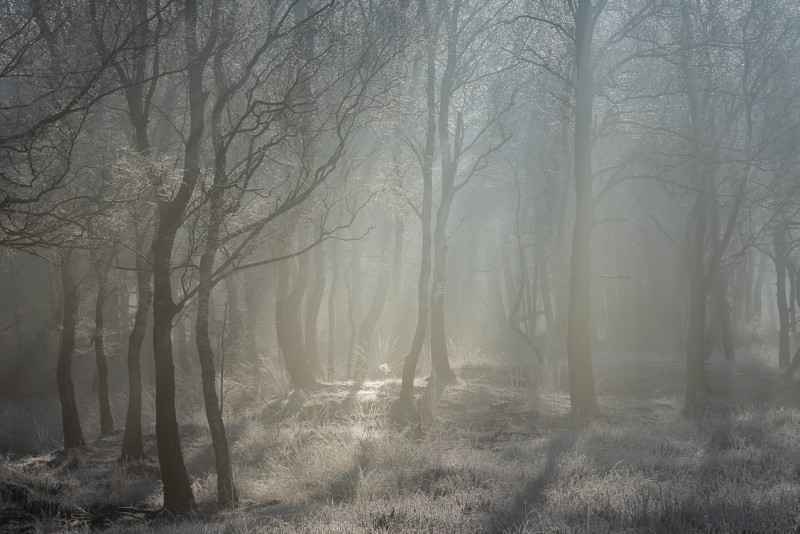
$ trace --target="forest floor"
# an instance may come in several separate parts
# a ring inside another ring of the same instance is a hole
[[[0,456],[0,531],[82,531],[100,529],[115,532],[451,532],[662,532],[797,531],[800,519],[800,385],[783,383],[769,360],[774,355],[755,346],[741,352],[741,360],[730,364],[714,359],[708,365],[711,387],[697,416],[681,415],[684,374],[682,359],[664,352],[634,353],[599,351],[594,359],[601,415],[589,421],[577,422],[570,417],[565,367],[485,356],[473,347],[453,356],[458,380],[444,390],[429,426],[396,429],[387,418],[400,383],[392,378],[367,382],[358,387],[348,382],[325,383],[309,394],[292,393],[272,375],[247,372],[227,379],[225,409],[237,484],[244,505],[233,512],[217,509],[213,456],[196,383],[188,379],[180,384],[181,428],[186,461],[198,506],[190,517],[173,518],[155,514],[161,499],[157,462],[118,464],[121,435],[95,439],[82,450],[65,455],[38,432],[37,451]],[[0,447],[10,448],[21,439],[14,429],[28,413],[0,400]],[[146,435],[147,455],[156,458],[153,431]],[[98,424],[90,412],[83,421],[87,434]],[[124,409],[123,397],[116,397],[116,411]],[[144,421],[152,428],[152,413]]]

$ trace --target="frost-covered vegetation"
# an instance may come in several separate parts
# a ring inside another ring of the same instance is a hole
[[[785,383],[761,360],[759,347],[750,347],[740,363],[713,365],[714,379],[702,413],[690,418],[681,415],[681,363],[669,354],[599,354],[597,364],[601,415],[586,423],[569,417],[569,398],[562,368],[473,351],[469,357],[455,357],[458,381],[445,389],[428,424],[399,427],[390,420],[391,404],[400,386],[396,378],[366,382],[359,387],[350,382],[322,383],[314,392],[290,392],[281,373],[240,372],[229,379],[225,414],[242,508],[228,512],[217,507],[211,443],[202,412],[185,413],[181,431],[198,508],[189,516],[177,519],[159,511],[161,498],[157,466],[153,460],[129,464],[118,463],[119,436],[94,439],[86,449],[65,453],[51,443],[31,442],[36,454],[5,455],[0,472],[3,520],[8,527],[41,531],[107,528],[112,532],[413,532],[792,531],[800,525],[796,503],[800,497],[800,453],[795,442],[800,434],[800,389]],[[197,393],[190,380],[179,383],[183,406],[192,406]],[[6,410],[4,420],[18,425],[29,413]],[[147,455],[155,457],[152,429],[146,435]],[[83,414],[89,421],[98,416],[90,408]],[[150,413],[144,428],[153,428]]]

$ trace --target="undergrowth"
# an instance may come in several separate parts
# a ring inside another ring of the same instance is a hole
[[[147,461],[129,465],[116,463],[120,436],[93,440],[85,450],[59,454],[44,430],[32,435],[31,453],[6,456],[0,463],[0,517],[10,527],[34,531],[107,529],[112,532],[507,532],[512,533],[633,531],[661,532],[795,531],[800,523],[800,449],[795,445],[800,428],[796,387],[780,385],[774,372],[757,361],[709,368],[713,386],[704,411],[691,418],[680,416],[680,361],[664,355],[601,355],[596,366],[602,414],[592,421],[575,422],[569,416],[569,402],[563,365],[487,355],[480,346],[461,341],[451,343],[458,380],[444,391],[434,420],[425,428],[397,428],[386,418],[401,383],[390,375],[358,385],[348,381],[323,382],[315,392],[292,392],[280,364],[271,358],[227,376],[224,411],[242,507],[231,512],[217,509],[214,464],[196,376],[179,381],[181,433],[198,509],[189,517],[177,520],[155,515],[161,499],[150,410],[145,413]],[[394,344],[382,340],[380,349],[391,372],[396,366]],[[15,421],[8,406],[3,412],[6,423]],[[87,413],[87,429],[95,423],[93,412]],[[117,411],[124,407],[124,397],[115,398]],[[417,379],[418,397],[426,380]],[[727,394],[739,390],[735,404]]]

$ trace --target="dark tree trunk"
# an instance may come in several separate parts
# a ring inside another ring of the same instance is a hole
[[[219,229],[221,222],[220,198],[209,202],[211,213],[205,248],[200,262],[196,325],[196,344],[200,363],[204,403],[215,455],[217,478],[217,496],[219,505],[229,508],[239,506],[238,494],[234,484],[228,442],[216,387],[216,370],[209,332],[209,304],[213,287],[211,276],[218,245]],[[218,188],[211,193],[212,197],[223,195]]]
[[[593,198],[591,157],[592,145],[592,110],[594,93],[591,64],[591,44],[596,14],[590,0],[579,0],[575,16],[576,24],[576,60],[577,76],[575,90],[575,139],[574,146],[576,209],[572,248],[567,340],[571,404],[573,414],[580,417],[596,412],[597,404],[591,357],[591,291],[590,244],[593,215]]]
[[[204,91],[203,80],[207,57],[201,57],[197,40],[197,0],[186,0],[184,8],[184,42],[188,65],[186,73],[189,113],[189,133],[185,143],[183,178],[173,198],[159,201],[157,223],[152,246],[153,260],[153,339],[156,391],[156,436],[164,499],[164,508],[171,512],[185,512],[194,506],[194,498],[182,454],[175,404],[175,374],[172,343],[172,321],[179,310],[173,301],[172,278],[172,254],[176,235],[200,174],[200,155],[205,125],[205,110],[208,93]]]
[[[135,254],[137,285],[137,307],[134,319],[134,324],[129,336],[127,359],[129,390],[128,404],[122,446],[121,459],[125,461],[132,461],[144,458],[141,420],[142,414],[142,390],[141,349],[147,332],[148,318],[151,308],[153,291],[152,286],[152,273],[147,262],[139,254]],[[143,233],[137,229],[137,251],[142,251],[144,243]]]
[[[776,294],[779,322],[779,366],[782,367],[789,365],[790,352],[789,341],[789,306],[787,302],[786,287],[786,261],[787,257],[786,244],[786,232],[782,227],[776,226],[774,233],[774,248],[776,275],[777,279],[776,288]]]
[[[95,323],[95,330],[93,339],[98,377],[98,395],[100,418],[101,436],[107,436],[114,433],[114,424],[109,401],[108,368],[105,346],[105,327],[104,306],[108,296],[108,275],[109,263],[114,253],[113,250],[106,259],[98,258],[96,253],[92,253],[92,264],[96,280],[97,290],[94,313]]]
[[[73,249],[62,249],[60,253],[60,273],[62,292],[62,316],[60,348],[56,375],[61,407],[64,442],[64,448],[68,450],[79,447],[85,444],[81,429],[71,372],[71,367],[75,341],[75,336],[79,302],[78,293],[78,287],[74,279],[73,271]]]
[[[155,380],[156,434],[159,462],[164,492],[164,508],[173,512],[183,512],[193,507],[194,499],[182,454],[176,411],[175,386],[175,374],[172,345],[172,323],[177,311],[172,299],[171,274],[171,255],[175,234],[168,225],[166,214],[162,214],[162,220],[153,245],[153,263],[154,285],[153,310],[153,344],[155,368]]]

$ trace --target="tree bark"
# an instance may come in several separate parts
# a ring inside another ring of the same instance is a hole
[[[60,273],[62,292],[62,316],[60,348],[56,375],[61,407],[64,448],[68,450],[83,446],[85,444],[80,423],[71,371],[72,360],[75,343],[75,336],[79,302],[78,293],[78,287],[74,279],[73,270],[73,249],[62,249],[60,253]]]
[[[92,266],[95,274],[97,289],[94,312],[95,324],[95,329],[93,341],[98,375],[98,395],[100,418],[101,436],[107,436],[114,433],[114,424],[109,401],[108,370],[107,358],[105,351],[105,327],[104,306],[108,296],[108,276],[109,263],[114,253],[112,250],[107,259],[98,258],[94,251],[91,256]]]
[[[593,220],[593,198],[591,154],[592,146],[592,110],[594,93],[591,64],[591,44],[596,14],[590,0],[578,0],[575,17],[576,25],[576,55],[577,75],[575,89],[575,139],[574,146],[576,208],[572,247],[567,342],[571,404],[573,414],[580,418],[596,412],[597,404],[591,357],[591,288],[590,243]]]
[[[129,394],[124,433],[122,443],[121,460],[126,461],[132,461],[144,458],[141,418],[142,414],[142,387],[141,350],[147,331],[148,317],[150,313],[153,292],[152,285],[152,272],[147,262],[141,256],[141,252],[144,248],[144,233],[137,228],[136,233],[136,249],[139,253],[135,254],[137,286],[137,307],[134,319],[134,324],[129,336],[127,362]],[[151,254],[148,259],[153,259]]]

